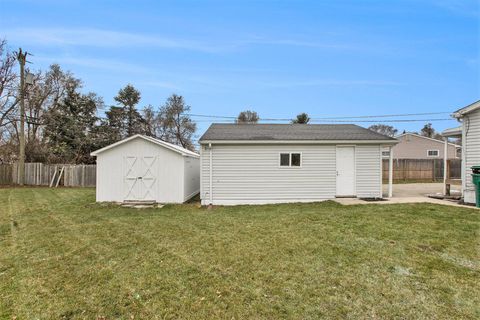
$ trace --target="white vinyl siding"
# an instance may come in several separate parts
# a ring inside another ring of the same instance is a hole
[[[472,181],[471,172],[472,174],[471,167],[474,165],[480,165],[480,109],[465,116],[464,121],[465,139],[464,143],[465,153],[465,188],[464,193],[465,201],[471,203],[475,202],[475,191]]]
[[[96,200],[99,202],[122,202],[127,199],[128,189],[125,180],[126,169],[126,157],[134,157],[141,161],[142,157],[155,157],[154,165],[150,168],[151,172],[155,179],[155,185],[151,188],[154,195],[154,201],[161,203],[180,203],[184,202],[185,198],[199,189],[199,179],[198,175],[199,167],[198,163],[199,159],[182,155],[169,149],[144,139],[140,138],[136,138],[121,144],[120,144],[102,152],[97,155],[97,167]],[[185,160],[190,160],[188,165]]]
[[[382,159],[381,154],[381,147],[378,145],[357,145],[355,149],[356,151],[356,190],[358,198],[364,198],[381,197],[381,163]]]
[[[199,193],[200,181],[200,167],[199,165],[200,159],[192,157],[184,157],[184,201],[188,200]]]
[[[213,169],[212,173],[213,195],[213,204],[242,204],[315,201],[335,198],[336,173],[335,165],[336,149],[335,145],[212,145],[212,157]],[[210,167],[210,151],[207,146],[202,146],[201,157],[201,178],[202,190],[201,195],[203,204],[210,204]],[[279,167],[279,153],[301,153],[301,167]]]
[[[218,145],[212,144],[212,162],[213,166],[212,175],[213,204],[247,204],[318,201],[335,198],[336,192],[336,145]],[[361,198],[380,197],[382,184],[381,177],[381,145],[355,145],[356,195]],[[210,149],[204,144],[201,150],[201,193],[202,205],[210,204]],[[301,153],[301,167],[283,167],[279,165],[281,153]]]

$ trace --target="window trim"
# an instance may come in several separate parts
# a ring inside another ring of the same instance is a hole
[[[302,152],[298,152],[294,151],[292,152],[279,152],[278,155],[278,167],[283,169],[290,168],[296,169],[298,168],[302,168],[303,164],[303,154]],[[300,165],[298,166],[292,166],[292,154],[300,154]],[[289,165],[287,166],[282,166],[281,163],[281,155],[284,154],[289,154]]]
[[[427,150],[427,157],[435,158],[436,157],[440,157],[440,150],[436,149],[430,149],[432,150]],[[429,153],[433,151],[437,153],[436,155],[430,155]]]

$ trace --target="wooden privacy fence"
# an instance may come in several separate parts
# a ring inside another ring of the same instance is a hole
[[[53,186],[57,186],[57,179],[59,186],[74,187],[95,187],[96,183],[96,165],[83,165],[61,164],[25,163],[25,185],[44,186],[51,186],[53,180]],[[0,164],[0,184],[5,185],[18,184],[19,180],[18,169],[18,165],[16,164]]]
[[[410,181],[408,180],[429,182],[434,181],[443,181],[444,167],[444,159],[393,159],[393,180],[396,181]],[[450,179],[461,179],[461,159],[452,159],[448,161],[450,165]],[[388,159],[383,159],[383,179],[388,180],[389,163]]]
[[[61,172],[61,177],[57,185],[72,187],[94,187],[96,184],[96,165],[47,164],[37,163],[26,163],[25,168],[25,185],[48,186],[52,183],[53,178],[55,174],[54,187]],[[427,182],[443,180],[443,159],[393,159],[393,166],[394,181],[423,181]],[[18,184],[17,164],[0,164],[0,185],[7,185]],[[450,174],[449,179],[461,179],[461,160],[453,160],[448,160],[450,165]],[[388,159],[383,159],[383,176],[384,180],[388,180]]]
[[[9,164],[0,164],[0,185],[9,185],[13,184],[12,173],[13,165]]]

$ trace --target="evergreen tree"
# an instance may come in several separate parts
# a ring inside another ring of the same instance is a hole
[[[132,85],[128,84],[125,88],[121,89],[118,93],[114,98],[115,101],[118,102],[123,111],[123,115],[125,131],[122,137],[127,137],[139,133],[143,133],[143,121],[142,117],[138,111],[137,112],[136,106],[139,102],[141,98],[141,95],[139,91],[135,89]]]
[[[307,113],[301,113],[296,116],[296,119],[292,120],[292,123],[295,124],[309,124],[307,123],[311,120],[310,119]]]
[[[77,92],[74,88],[70,88],[67,93],[65,98],[57,104],[57,106],[48,110],[44,116],[45,122],[44,136],[49,150],[49,161],[59,163],[92,163],[94,159],[90,158],[90,154],[96,147],[96,142],[95,129],[98,119],[96,115],[97,109],[103,104],[102,100],[92,93],[84,94]]]

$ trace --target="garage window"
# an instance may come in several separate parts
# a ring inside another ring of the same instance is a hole
[[[301,153],[280,153],[280,167],[301,167]]]
[[[286,167],[290,166],[290,154],[288,153],[281,153],[280,156],[280,166],[284,167],[285,165]]]

